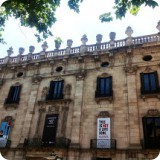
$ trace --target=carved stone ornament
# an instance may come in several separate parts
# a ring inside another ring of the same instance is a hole
[[[142,73],[145,73],[154,72],[154,71],[151,67],[147,66]]]
[[[97,34],[96,38],[97,44],[100,44],[102,40],[102,36],[103,37],[101,34]]]
[[[11,122],[15,121],[14,120],[12,116],[7,116],[1,121]]]
[[[22,47],[20,47],[19,50],[19,55],[22,55],[24,53],[25,49]]]
[[[40,109],[39,107],[39,112],[42,113],[46,112],[46,109],[42,107]]]
[[[160,33],[160,20],[157,24],[156,28],[157,28]]]
[[[72,89],[70,84],[67,84],[65,87],[65,93],[64,94],[66,99],[69,99],[71,94],[71,89]]]
[[[58,113],[59,112],[59,108],[61,107],[57,106],[49,106],[48,109],[48,113],[53,112],[54,113]]]
[[[71,48],[73,43],[73,40],[72,39],[68,39],[67,42],[67,47]]]
[[[84,34],[81,39],[82,45],[86,45],[86,44],[88,40],[87,36],[88,35]]]
[[[79,80],[84,80],[86,76],[86,71],[81,71],[77,73],[76,74],[76,78],[77,82]]]
[[[34,53],[35,47],[31,45],[30,47],[29,45],[29,53]]]
[[[32,83],[36,84],[40,82],[42,79],[43,78],[39,75],[34,75],[32,78]]]
[[[151,109],[147,111],[147,116],[160,116],[160,112],[156,109]]]
[[[11,47],[7,50],[8,56],[8,57],[12,56],[10,55],[13,54],[13,48]]]
[[[133,53],[131,48],[129,48],[121,55],[123,56],[125,65],[132,65]]]
[[[48,92],[49,88],[48,87],[44,87],[42,91],[41,97],[41,101],[45,101],[46,100],[46,96]]]
[[[110,117],[110,115],[108,111],[103,111],[99,112],[98,116],[99,118],[103,118]]]
[[[128,73],[135,73],[137,71],[138,67],[139,66],[135,65],[133,66],[126,66],[124,67],[124,71]]]
[[[110,77],[111,75],[107,73],[103,73],[97,77],[103,77],[101,78],[106,77]]]

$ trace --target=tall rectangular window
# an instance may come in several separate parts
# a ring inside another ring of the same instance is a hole
[[[96,97],[108,97],[112,96],[112,77],[110,76],[111,77],[107,77],[99,78],[98,76],[97,80],[97,84]]]
[[[160,117],[143,117],[142,122],[143,120],[143,124],[144,138],[144,142],[145,148],[155,148],[160,149]]]
[[[63,92],[64,80],[60,80],[62,81],[51,81],[50,84],[49,92],[46,98],[47,100],[62,99],[63,99]]]
[[[158,93],[159,91],[158,76],[157,72],[155,71],[156,72],[146,73],[142,73],[140,74],[141,78],[141,93],[143,94],[147,94]]]
[[[11,86],[9,91],[8,96],[5,101],[5,104],[15,104],[13,103],[18,104],[19,104],[20,97],[21,87],[22,86]]]

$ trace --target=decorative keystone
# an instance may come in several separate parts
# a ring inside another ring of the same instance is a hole
[[[128,37],[132,37],[131,36],[133,33],[133,31],[131,27],[129,26],[128,26],[125,32],[125,33]]]
[[[73,44],[73,40],[72,39],[68,39],[67,42],[67,47],[71,48],[72,44]]]
[[[82,45],[86,45],[86,44],[88,40],[87,36],[88,35],[84,34],[81,39]]]
[[[96,38],[97,44],[100,44],[102,40],[102,36],[103,37],[101,34],[97,34]]]
[[[42,44],[42,47],[43,51],[47,51],[46,50],[48,47],[48,45],[46,41]]]
[[[35,47],[31,45],[30,47],[29,45],[29,52],[32,53],[34,52],[35,48]]]
[[[11,47],[7,50],[8,56],[8,57],[12,56],[10,55],[13,54],[13,48]]]
[[[156,27],[159,31],[160,33],[160,21],[158,22]]]
[[[20,47],[19,50],[19,55],[22,55],[24,53],[25,49],[22,47]]]

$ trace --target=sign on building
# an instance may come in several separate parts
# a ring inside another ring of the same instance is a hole
[[[97,148],[111,148],[111,143],[110,138],[111,140],[110,132],[111,134],[110,127],[110,118],[98,118],[97,121]]]
[[[48,114],[50,115],[46,115],[45,123],[43,132],[42,141],[42,145],[45,146],[53,146],[55,145],[55,141],[57,128],[58,118],[58,114]]]

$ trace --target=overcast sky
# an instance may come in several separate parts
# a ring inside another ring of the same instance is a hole
[[[67,4],[67,0],[62,0],[61,6],[57,10],[56,14],[57,18],[57,21],[51,29],[52,32],[55,37],[60,37],[63,41],[61,48],[66,48],[66,43],[67,39],[73,39],[73,47],[82,45],[80,40],[82,35],[86,34],[88,38],[88,44],[92,44],[96,43],[96,35],[100,33],[103,35],[103,42],[109,41],[109,32],[116,32],[116,40],[126,38],[125,31],[128,26],[131,26],[133,30],[133,37],[151,34],[157,33],[158,31],[156,28],[157,24],[160,19],[160,7],[154,9],[147,7],[142,8],[137,16],[133,16],[129,14],[125,15],[127,16],[121,20],[115,20],[109,23],[101,23],[99,19],[99,15],[112,10],[114,0],[109,0],[112,2],[108,3],[108,0],[85,0],[80,6],[80,13],[78,14],[68,8]],[[4,58],[7,54],[6,50],[12,46],[14,50],[13,56],[17,55],[19,47],[25,47],[25,54],[28,54],[28,49],[30,45],[36,46],[35,53],[39,52],[43,49],[41,47],[42,43],[38,44],[36,39],[34,36],[34,29],[27,28],[21,27],[18,21],[13,19],[9,19],[11,20],[6,23],[5,31],[3,35],[7,43],[7,45],[0,44],[0,58]],[[48,50],[54,50],[54,37],[51,37],[46,40],[49,46]],[[160,2],[158,1],[160,6]]]

